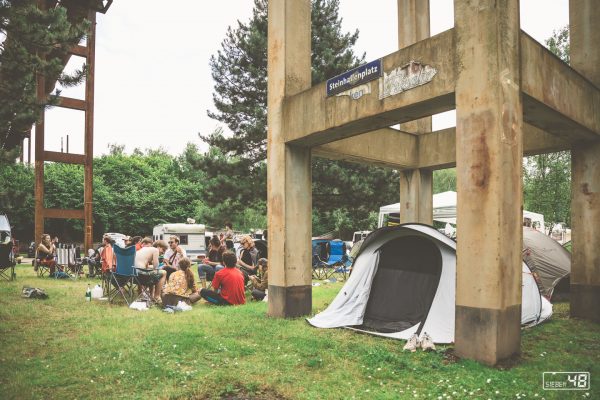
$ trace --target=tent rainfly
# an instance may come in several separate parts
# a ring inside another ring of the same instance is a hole
[[[353,272],[334,300],[327,309],[307,321],[315,327],[326,328],[346,327],[376,335],[399,339],[407,339],[414,334],[428,333],[436,343],[454,343],[456,267],[456,243],[430,226],[418,224],[404,224],[398,226],[379,229],[370,234],[365,240],[353,264]],[[535,325],[552,316],[552,306],[548,300],[541,295],[535,280],[526,264],[522,262],[522,299],[521,322],[525,326]]]
[[[571,271],[571,254],[559,243],[550,237],[534,229],[530,228],[524,227],[523,232],[523,259],[533,273],[537,275],[541,293],[549,299],[551,298],[554,289],[561,279],[568,277]]]

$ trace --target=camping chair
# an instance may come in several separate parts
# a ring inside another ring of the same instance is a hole
[[[48,265],[40,262],[39,255],[38,256],[38,251],[36,248],[35,252],[34,263],[34,268],[37,272],[37,276],[39,277],[43,277],[50,274],[50,269]],[[56,267],[55,270],[56,272]]]
[[[327,257],[322,257],[322,252],[320,249],[313,252],[313,276],[316,279],[327,279],[331,277],[336,273],[342,275],[344,279],[345,279],[349,271],[350,263],[345,250],[346,247],[344,242],[337,240],[326,242],[326,247],[328,250]]]
[[[12,245],[9,241],[8,243],[0,243],[0,278],[7,281],[11,281],[16,277],[15,270],[15,264],[14,256],[12,250]]]
[[[145,301],[147,304],[149,306],[154,303],[154,299],[150,292],[150,288],[154,286],[155,284],[149,276],[143,273],[143,272],[152,271],[155,269],[148,270],[150,269],[140,268],[133,266],[134,278],[134,282],[138,289],[138,295],[134,299],[134,301]],[[132,299],[134,295],[135,297],[135,293],[132,293]],[[138,273],[141,271],[142,273]]]
[[[57,254],[61,254],[62,257],[66,258],[66,263],[60,265],[64,265],[63,269],[65,273],[69,275],[70,278],[75,279],[79,278],[83,271],[83,263],[81,258],[80,249],[74,245],[58,245],[62,247],[60,252],[57,248]]]
[[[124,249],[116,244],[112,246],[116,260],[116,266],[115,271],[111,271],[108,286],[108,297],[110,304],[120,295],[126,302],[129,306],[134,295],[134,287],[138,285],[135,280],[135,271],[133,267],[136,253],[135,246],[130,246]]]

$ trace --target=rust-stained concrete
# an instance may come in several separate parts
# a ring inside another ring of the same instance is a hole
[[[593,8],[593,0],[571,0],[571,68],[519,29],[518,0],[455,0],[455,28],[428,39],[428,1],[398,0],[400,50],[383,58],[385,73],[414,59],[438,69],[431,82],[380,100],[377,80],[370,83],[372,91],[356,100],[344,95],[326,98],[325,83],[310,87],[310,1],[272,0],[269,5],[269,79],[268,198],[271,267],[269,315],[288,317],[310,313],[310,288],[310,154],[393,167],[402,170],[401,202],[407,200],[405,220],[423,221],[427,220],[431,170],[457,165],[459,237],[457,256],[456,350],[459,355],[492,365],[520,351],[522,156],[572,148],[573,162],[573,238],[572,315],[599,320],[600,298],[600,229],[595,221],[600,221],[600,102],[599,7]],[[457,127],[431,133],[430,123],[422,118],[457,107]],[[387,128],[400,122],[402,131]]]
[[[284,139],[282,105],[285,98],[310,87],[311,81],[310,54],[310,27],[311,5],[310,0],[270,0],[268,7],[269,26],[268,31],[268,111],[267,176],[269,251],[270,278],[268,315],[279,317],[294,317],[308,314],[311,309],[311,256],[312,200],[310,148],[286,145]]]
[[[571,303],[571,315],[600,322],[600,142],[576,144],[572,150],[572,197],[571,212],[572,242]],[[600,18],[600,8],[595,0],[570,0],[570,54],[572,67],[600,88],[600,31],[598,25]],[[595,104],[595,112],[600,114],[600,104]]]
[[[457,178],[457,215],[458,223],[456,309],[455,350],[459,356],[474,359],[491,365],[520,352],[521,256],[522,231],[521,222],[522,188],[521,174],[522,162],[522,110],[520,86],[519,50],[519,0],[454,0],[457,62],[456,104],[457,116],[456,138]]]

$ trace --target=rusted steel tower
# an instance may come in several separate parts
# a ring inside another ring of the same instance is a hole
[[[38,7],[45,9],[57,7],[63,7],[67,9],[68,18],[76,23],[86,19],[90,21],[90,29],[85,46],[77,45],[72,48],[69,55],[62,61],[65,67],[71,56],[85,57],[88,70],[85,86],[85,100],[64,97],[60,97],[58,106],[81,111],[85,113],[84,154],[75,154],[47,151],[45,149],[44,110],[35,126],[36,135],[35,142],[35,240],[39,240],[44,230],[44,219],[49,218],[72,219],[84,219],[84,245],[86,250],[92,247],[93,237],[93,203],[92,199],[93,189],[93,137],[94,95],[96,12],[106,13],[113,0],[38,0]],[[48,208],[44,207],[44,165],[46,161],[83,165],[85,170],[84,181],[84,208],[71,210]],[[57,80],[48,80],[38,74],[37,81],[37,96],[39,101],[43,101],[51,94]]]

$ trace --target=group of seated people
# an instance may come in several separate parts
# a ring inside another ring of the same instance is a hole
[[[267,259],[257,260],[257,251],[250,236],[244,236],[241,241],[243,248],[240,259],[231,251],[226,249],[226,245],[216,235],[211,238],[208,255],[198,260],[198,271],[201,287],[197,286],[191,268],[191,263],[177,236],[170,236],[168,243],[163,240],[154,241],[148,237],[141,239],[136,247],[134,266],[146,285],[147,291],[155,302],[175,306],[181,299],[192,304],[203,298],[210,303],[220,305],[232,305],[245,304],[245,296],[246,284],[251,283],[250,287],[254,299],[261,300],[265,297],[268,284]],[[115,260],[110,237],[105,237],[99,253],[99,260],[103,272],[114,270]],[[207,280],[212,282],[212,289],[207,289]]]
[[[230,243],[231,235],[227,234],[222,239],[215,235],[210,239],[208,255],[198,258],[198,271],[201,287],[197,286],[191,268],[191,261],[181,246],[179,237],[171,236],[168,242],[161,240],[154,241],[149,237],[128,237],[125,241],[126,246],[136,245],[136,252],[134,266],[146,284],[146,288],[153,300],[164,305],[175,305],[182,299],[191,304],[203,298],[210,303],[218,305],[232,305],[245,304],[245,290],[248,285],[254,299],[259,301],[265,298],[268,285],[268,264],[265,258],[257,259],[258,253],[251,236],[243,236],[240,241],[242,248],[238,259]],[[99,249],[91,249],[87,257],[91,277],[98,268],[103,275],[115,270],[116,258],[112,247],[114,243],[109,236],[105,236]],[[43,234],[38,249],[38,263],[48,266],[50,273],[54,273],[56,249],[48,234]],[[211,289],[207,289],[207,281],[212,282]]]

